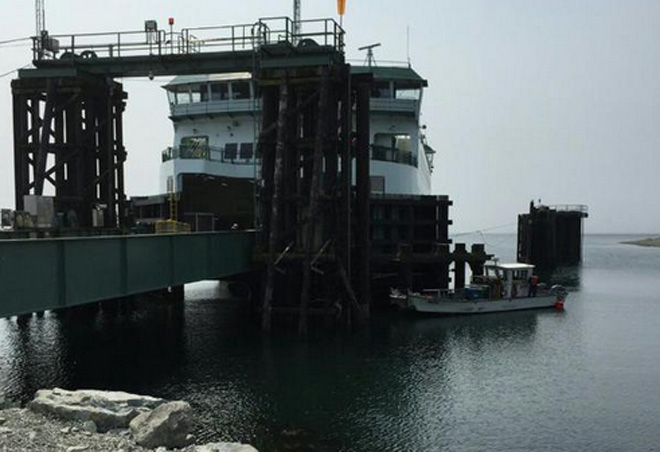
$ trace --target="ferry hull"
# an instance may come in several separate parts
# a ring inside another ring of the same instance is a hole
[[[420,296],[410,295],[408,299],[408,308],[419,313],[441,315],[469,315],[512,311],[549,308],[555,307],[557,301],[557,297],[553,295],[495,300],[486,300],[436,301]]]

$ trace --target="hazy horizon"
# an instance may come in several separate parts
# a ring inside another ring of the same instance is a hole
[[[509,0],[417,1],[412,8],[391,0],[372,2],[349,0],[345,22],[348,59],[365,59],[356,48],[379,41],[383,47],[376,49],[376,60],[407,60],[406,28],[410,27],[410,57],[414,69],[430,82],[424,98],[422,123],[427,125],[429,144],[438,151],[433,178],[435,194],[448,194],[453,201],[451,234],[509,225],[498,232],[514,231],[518,213],[525,213],[532,198],[547,204],[588,204],[591,216],[585,222],[586,233],[628,233],[653,235],[660,233],[660,210],[647,200],[660,190],[657,150],[660,146],[660,76],[660,53],[657,26],[660,21],[660,2],[645,0],[593,0],[573,1]],[[163,26],[169,16],[176,17],[176,28],[253,22],[259,17],[291,15],[292,0],[249,0],[231,4],[231,14],[227,14],[227,4],[200,0],[194,3],[174,1],[164,8],[162,2],[115,0],[110,9],[107,2],[71,0],[64,5],[46,0],[47,27],[52,34],[128,30],[141,30],[145,19],[156,19]],[[161,150],[173,143],[165,93],[160,87],[166,79],[123,80],[129,97],[125,118],[125,143],[128,153],[126,184],[128,196],[157,193]],[[0,207],[13,207],[13,149],[11,87],[12,75],[0,78]],[[0,42],[34,35],[34,2],[0,3],[0,14],[8,19],[0,33]],[[31,53],[27,44],[0,45],[0,75],[30,63]],[[336,17],[336,0],[310,2],[303,0],[303,18]]]

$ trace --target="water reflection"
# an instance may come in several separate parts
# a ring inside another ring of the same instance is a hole
[[[0,388],[6,395],[28,399],[37,388],[52,386],[120,389],[191,401],[197,414],[198,436],[202,441],[229,440],[251,442],[261,450],[378,451],[429,450],[654,450],[660,439],[653,422],[658,418],[660,365],[649,356],[657,356],[660,280],[658,251],[600,242],[586,249],[586,266],[561,273],[556,281],[574,289],[563,314],[549,310],[448,318],[405,317],[389,313],[377,315],[368,328],[355,333],[313,334],[303,341],[293,334],[262,335],[241,301],[218,301],[222,295],[215,284],[187,292],[184,307],[160,303],[140,304],[135,310],[67,316],[47,315],[20,327],[15,321],[0,321]]]

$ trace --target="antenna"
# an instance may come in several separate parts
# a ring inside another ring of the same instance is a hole
[[[292,31],[294,36],[294,40],[297,40],[301,32],[301,0],[294,0],[294,10],[293,29]]]
[[[370,45],[361,47],[357,50],[362,51],[367,50],[367,55],[365,60],[365,64],[369,67],[376,66],[376,62],[374,56],[373,49],[381,46],[381,43],[377,43]]]
[[[45,6],[44,4],[45,0],[35,0],[35,5],[36,27],[36,36],[39,37],[41,36],[43,31],[45,31]]]
[[[407,44],[407,59],[409,69],[411,67],[410,50],[410,27],[411,26],[407,25],[406,33],[407,41],[406,46]]]

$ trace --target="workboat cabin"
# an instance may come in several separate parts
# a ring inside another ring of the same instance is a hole
[[[466,289],[470,298],[513,298],[531,295],[530,287],[533,276],[535,284],[538,279],[534,274],[534,266],[529,264],[519,263],[496,263],[484,265],[484,275],[474,275],[470,287]],[[485,291],[488,293],[480,293],[478,297],[470,296],[470,290],[481,291]]]

